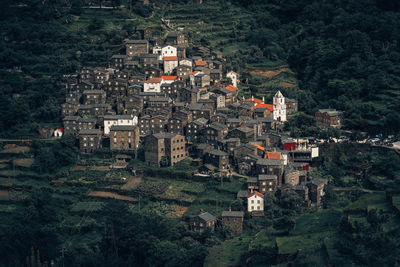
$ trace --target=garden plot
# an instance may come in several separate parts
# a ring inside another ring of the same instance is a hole
[[[129,196],[122,195],[115,193],[104,191],[91,191],[88,195],[88,196],[93,197],[110,198],[119,199],[117,200],[133,201],[137,202],[137,199]]]
[[[371,193],[368,193],[362,196],[361,197],[361,198],[347,206],[345,209],[347,211],[354,212],[358,211],[361,212],[368,211],[372,209],[375,209],[387,212],[392,210],[391,204],[387,201],[386,197],[385,192],[375,192]]]

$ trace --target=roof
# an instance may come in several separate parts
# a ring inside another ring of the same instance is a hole
[[[228,71],[227,74],[232,73],[236,74],[237,76],[237,73],[235,71],[231,70],[232,71]]]
[[[322,113],[326,113],[330,116],[338,116],[342,114],[342,112],[340,111],[335,110],[337,109],[319,109],[318,112]]]
[[[167,37],[176,37],[180,34],[183,34],[179,32],[174,31],[176,32],[172,32],[168,33]]]
[[[254,131],[255,130],[248,127],[244,126],[240,127],[235,129],[238,130],[242,132],[246,133]]]
[[[144,81],[144,83],[161,83],[162,82],[162,78],[151,78],[148,80]]]
[[[125,58],[126,56],[127,55],[115,54],[117,55],[113,55],[112,58],[112,59],[117,58]]]
[[[60,128],[56,129],[57,131],[64,132],[64,129],[63,128]]]
[[[156,54],[141,54],[140,57],[143,58],[158,58],[158,55]]]
[[[237,198],[246,198],[248,193],[247,190],[239,190],[237,194]]]
[[[158,133],[151,135],[158,139],[171,138],[175,137],[178,134],[174,133],[169,133],[162,132]]]
[[[124,43],[129,44],[146,44],[149,42],[146,40],[128,40]]]
[[[274,106],[275,105],[267,104],[260,103],[258,104],[253,108],[258,109],[267,109],[271,111],[272,113]]]
[[[207,222],[211,220],[215,220],[217,218],[211,214],[207,212],[204,212],[200,214],[199,213],[198,217]]]
[[[248,177],[247,179],[247,183],[257,183],[257,178],[255,177]]]
[[[112,127],[111,125],[110,131],[133,131],[137,128],[136,126],[128,125],[113,125]]]
[[[275,175],[260,175],[262,174],[258,175],[258,180],[277,180],[277,176]]]
[[[272,166],[281,165],[283,164],[283,160],[279,159],[258,159],[256,163],[258,165]]]
[[[171,56],[169,57],[164,57],[163,60],[166,61],[178,61],[178,57],[176,56]]]
[[[96,122],[96,119],[92,118],[88,118],[84,117],[84,118],[79,117],[77,120],[77,122],[82,122],[86,123],[85,122],[87,123],[92,122]]]
[[[100,134],[100,130],[98,129],[84,129],[80,130],[79,134],[82,135],[95,135]]]
[[[148,102],[169,102],[172,100],[168,97],[164,97],[154,96],[150,96]]]
[[[102,94],[106,91],[102,90],[85,90],[84,89],[83,94]]]
[[[207,152],[210,154],[212,154],[218,156],[225,156],[229,155],[227,153],[220,150],[214,149],[214,150]]]
[[[216,122],[214,122],[210,124],[209,127],[214,129],[217,130],[222,130],[226,128],[227,128],[227,126],[223,124]]]
[[[267,158],[270,159],[281,159],[281,153],[279,152],[267,152]]]
[[[79,119],[81,117],[77,116],[67,116],[62,120],[65,121],[75,121]]]
[[[244,100],[246,101],[250,101],[258,104],[259,102],[259,104],[264,103],[262,100],[252,97]]]
[[[247,198],[253,197],[252,196],[256,195],[262,198],[264,198],[264,195],[260,193],[257,191],[252,191],[254,192],[249,194],[248,193]]]
[[[208,63],[205,61],[199,60],[195,60],[195,66],[204,66]]]
[[[244,215],[244,212],[242,211],[223,211],[222,213],[222,217],[242,217],[243,219]]]
[[[104,120],[111,120],[126,119],[131,119],[135,118],[131,115],[105,115],[104,118]]]
[[[169,81],[172,81],[170,80],[175,81],[177,78],[177,76],[164,76],[160,77],[164,80]]]
[[[238,89],[236,87],[232,85],[229,85],[225,87],[226,89],[232,92],[234,92]]]
[[[195,120],[194,119],[193,123],[199,125],[206,125],[208,121],[206,118],[199,118]]]

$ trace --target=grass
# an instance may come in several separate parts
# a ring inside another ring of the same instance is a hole
[[[73,212],[89,212],[98,211],[102,209],[104,205],[104,203],[102,202],[88,201],[86,202],[79,202],[72,205],[71,210]]]
[[[256,234],[254,238],[251,242],[249,246],[249,250],[253,248],[260,247],[273,247],[275,246],[276,238],[274,235],[275,233],[272,227],[267,229],[261,230],[260,232]]]
[[[295,227],[291,233],[291,235],[300,235],[313,233],[318,232],[322,232],[335,229],[340,221],[342,214],[340,211],[332,210],[322,210],[320,211],[308,213],[302,216],[297,219]]]
[[[210,249],[209,254],[205,259],[204,266],[211,266],[209,267],[218,266],[242,266],[243,264],[241,256],[247,249],[253,237],[249,236],[242,235],[226,241]]]
[[[361,198],[354,202],[348,205],[345,209],[346,210],[367,210],[376,209],[381,210],[386,212],[391,210],[392,209],[390,204],[386,199],[386,197],[385,192],[375,192],[371,193],[367,193],[361,197]]]
[[[281,237],[277,237],[276,240],[278,246],[278,250],[280,254],[290,254],[295,253],[299,250],[313,250],[321,246],[324,238],[331,236],[333,232],[326,231],[328,232],[319,232],[311,234],[292,236]]]

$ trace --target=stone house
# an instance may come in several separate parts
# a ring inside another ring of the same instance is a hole
[[[213,122],[202,130],[201,132],[201,136],[204,138],[207,143],[216,144],[218,140],[222,140],[223,139],[227,136],[228,132],[228,130],[227,126],[216,122]]]
[[[210,79],[211,85],[214,85],[218,83],[221,79],[221,70],[217,69],[211,69],[210,72]]]
[[[188,106],[190,112],[191,111],[193,114],[193,119],[195,120],[199,118],[204,118],[208,120],[210,120],[212,112],[212,108],[211,108],[208,106],[202,104],[198,104],[197,103],[193,104],[189,104]]]
[[[184,87],[186,88],[182,88],[179,92],[179,100],[186,103],[193,104],[197,103],[197,102],[200,98],[200,91],[196,88]]]
[[[77,116],[66,116],[63,120],[64,134],[71,134],[76,135],[77,131],[78,133],[77,121],[79,117]]]
[[[84,129],[79,131],[79,140],[80,152],[85,154],[89,154],[94,153],[97,149],[101,148],[102,144],[101,131],[98,129]]]
[[[208,120],[204,118],[199,118],[187,124],[186,129],[186,137],[189,142],[190,142],[198,138],[198,136],[201,132],[204,127],[206,127]]]
[[[227,153],[220,150],[215,150],[217,149],[210,151],[205,154],[203,160],[204,160],[204,164],[211,164],[218,168],[220,170],[225,170],[229,169],[229,156]]]
[[[82,68],[79,73],[80,77],[80,79],[89,81],[93,81],[93,78],[94,68],[86,66]]]
[[[309,188],[309,199],[318,206],[322,204],[321,199],[322,201],[322,197],[325,195],[324,188],[326,184],[327,186],[327,180],[321,179],[314,179],[307,183],[307,187]]]
[[[210,86],[210,75],[204,74],[205,73],[201,73],[195,76],[194,77],[194,84],[192,84],[193,86],[200,87],[206,87]]]
[[[187,157],[187,153],[186,149],[184,136],[176,134],[163,132],[161,133],[154,134],[145,137],[144,148],[145,146],[145,162],[149,165],[157,167],[161,166],[161,161],[165,162],[165,164],[171,166]]]
[[[147,40],[127,40],[125,43],[126,51],[126,55],[131,58],[134,57],[140,56],[142,54],[148,54],[149,52],[149,44]]]
[[[63,117],[68,116],[74,116],[78,111],[80,107],[80,104],[78,103],[70,103],[66,102],[68,103],[63,103],[61,106],[61,112]]]
[[[96,119],[92,118],[83,117],[78,117],[78,119],[76,121],[76,125],[78,132],[82,130],[90,129],[94,129],[96,125]]]
[[[107,82],[110,76],[110,74],[106,69],[102,68],[96,68],[94,71],[94,82],[99,86],[101,86]]]
[[[90,105],[80,105],[78,112],[81,116],[97,116],[95,117],[103,116],[110,107],[110,105],[106,104],[94,104]]]
[[[256,163],[256,168],[257,174],[277,175],[277,184],[278,186],[282,184],[282,179],[284,167],[284,161],[281,159],[258,159]]]
[[[169,32],[166,38],[166,42],[164,43],[176,46],[180,46],[184,47],[187,46],[187,42],[183,33],[181,32],[171,32],[170,34]]]
[[[170,109],[172,106],[172,102],[171,98],[167,97],[150,97],[146,103],[148,108],[149,108],[154,111],[157,111],[163,109]]]
[[[259,175],[258,178],[258,191],[264,194],[268,192],[271,193],[275,193],[277,189],[277,176],[275,175]]]
[[[340,128],[341,126],[341,118],[343,113],[334,109],[319,109],[315,114],[316,122],[317,126],[322,127],[335,127]]]
[[[138,148],[139,146],[139,127],[135,126],[120,125],[113,125],[110,129],[110,149],[115,150],[134,150]]]
[[[229,132],[229,136],[231,137],[238,138],[242,140],[246,140],[250,138],[252,136],[254,136],[254,129],[244,126],[233,129]]]
[[[164,95],[169,97],[174,100],[177,100],[179,96],[181,89],[185,87],[185,83],[184,82],[179,80],[176,80],[171,83],[165,83],[161,84],[161,91]]]
[[[298,110],[298,100],[294,99],[287,98],[285,99],[286,109],[286,114],[289,115],[296,113]]]
[[[105,104],[106,100],[106,92],[103,90],[84,90],[82,96],[83,94],[83,101],[84,105],[97,104]]]
[[[179,65],[176,69],[176,75],[178,76],[180,80],[185,81],[189,78],[192,71],[192,67],[188,65]]]
[[[230,227],[235,235],[237,235],[241,234],[243,230],[244,212],[242,211],[232,211],[228,210],[230,211],[223,211],[222,214],[222,225]]]
[[[126,79],[115,78],[113,79],[109,79],[104,85],[105,90],[106,90],[108,95],[111,95],[115,97],[121,96],[125,96],[126,95],[126,91],[128,87],[128,80]]]
[[[139,60],[140,66],[145,69],[148,68],[158,68],[159,65],[158,56],[154,54],[142,54],[141,56],[140,54]]]
[[[185,135],[185,131],[184,131],[187,124],[187,119],[175,116],[171,118],[170,117],[168,125],[168,132],[170,133],[174,133],[182,135]]]
[[[191,229],[196,232],[202,232],[207,228],[213,231],[214,231],[217,220],[217,218],[211,214],[207,212],[204,212],[200,214],[191,219],[190,222]]]
[[[147,115],[140,118],[139,121],[140,135],[143,136],[156,133],[161,133],[166,131],[168,122],[168,117],[163,116],[159,115],[151,116]]]
[[[111,65],[116,69],[123,69],[125,66],[125,61],[126,55],[116,54],[118,55],[113,55],[111,59]]]
[[[144,69],[145,79],[147,79],[156,78],[161,76],[162,72],[160,68],[154,67],[147,67]]]

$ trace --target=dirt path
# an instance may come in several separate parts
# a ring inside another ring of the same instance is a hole
[[[112,198],[120,200],[133,201],[137,201],[137,199],[132,197],[120,195],[115,193],[102,191],[91,191],[88,195],[88,196],[97,197],[108,198]]]

